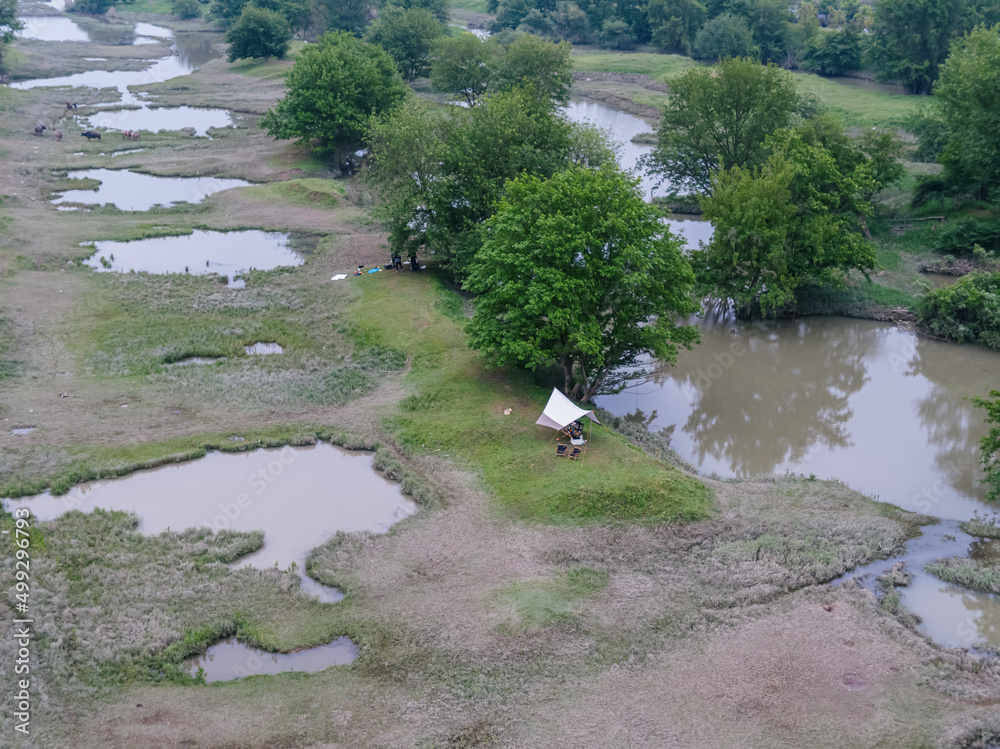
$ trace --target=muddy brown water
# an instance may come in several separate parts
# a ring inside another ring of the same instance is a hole
[[[330,603],[340,599],[338,591],[324,587],[304,574],[307,552],[327,541],[338,531],[386,532],[396,522],[414,513],[417,507],[402,494],[398,483],[388,480],[373,470],[371,453],[345,450],[323,442],[313,446],[249,451],[244,453],[212,453],[201,459],[140,472],[122,478],[79,485],[63,496],[44,495],[4,501],[5,508],[28,507],[38,520],[47,522],[73,509],[88,512],[96,508],[134,512],[140,519],[140,532],[154,535],[166,530],[193,527],[264,531],[264,547],[237,561],[234,566],[277,567],[284,569],[295,563],[304,592]]]
[[[200,668],[206,683],[234,680],[248,676],[289,672],[315,673],[331,667],[349,663],[357,658],[357,648],[349,638],[341,637],[326,645],[288,654],[271,653],[254,648],[231,638],[211,646],[205,654],[185,661],[192,675],[197,675]]]
[[[268,270],[278,267],[288,267],[302,265],[304,258],[293,250],[287,234],[253,230],[226,232],[195,230],[189,235],[157,237],[124,242],[116,241],[99,241],[92,243],[97,251],[83,263],[99,271],[128,272],[132,271],[162,274],[186,272],[195,275],[214,273],[231,277],[249,269]]]
[[[68,190],[52,200],[53,204],[76,203],[88,205],[114,205],[124,211],[145,211],[156,205],[168,206],[183,202],[199,203],[213,193],[237,187],[243,187],[252,184],[243,180],[212,177],[163,177],[144,174],[128,170],[102,169],[71,170],[66,176],[70,179],[95,179],[101,183],[96,190]]]
[[[979,464],[978,440],[987,432],[982,413],[965,398],[985,394],[1000,383],[1000,353],[976,346],[960,346],[919,338],[885,323],[824,317],[750,324],[712,316],[702,323],[702,343],[690,352],[682,352],[676,367],[662,367],[646,381],[618,395],[600,397],[599,405],[668,436],[678,453],[704,472],[729,477],[791,472],[841,481],[864,494],[940,519],[940,524],[924,528],[924,536],[909,543],[903,558],[916,576],[912,587],[901,590],[905,605],[923,618],[923,628],[934,640],[951,645],[1000,645],[1000,601],[997,596],[977,593],[936,580],[923,571],[923,564],[939,557],[967,555],[974,540],[960,531],[957,524],[979,511],[991,514]],[[883,561],[856,573],[874,575],[892,563]]]

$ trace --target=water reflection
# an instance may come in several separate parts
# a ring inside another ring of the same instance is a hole
[[[599,404],[617,414],[657,411],[653,429],[678,424],[673,447],[702,470],[726,476],[790,471],[843,480],[855,489],[909,509],[944,518],[964,520],[983,507],[985,492],[978,480],[978,441],[987,431],[981,417],[964,398],[996,387],[1000,355],[987,349],[923,340],[887,324],[838,318],[809,318],[753,324],[716,319],[703,322],[703,342],[690,352],[682,352],[677,367],[662,368],[647,382],[616,396],[602,396]]]
[[[33,16],[20,18],[25,27],[14,34],[19,38],[44,41],[76,41],[85,42],[90,40],[88,33],[69,18],[58,16]]]

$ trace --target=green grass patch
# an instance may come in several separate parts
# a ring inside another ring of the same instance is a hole
[[[172,0],[130,0],[127,2],[118,2],[115,7],[116,11],[129,13],[142,14],[173,15],[173,5]]]
[[[794,81],[799,92],[813,94],[848,126],[865,127],[903,127],[910,116],[918,112],[921,106],[929,100],[924,97],[903,95],[870,90],[834,82],[817,75],[804,73],[794,75]]]
[[[700,64],[691,58],[682,56],[640,52],[632,53],[574,50],[572,61],[575,70],[581,72],[602,72],[645,75],[658,80],[666,79],[679,75]]]
[[[452,8],[469,11],[484,13],[488,12],[488,4],[487,0],[453,0],[450,4]]]
[[[1000,593],[1000,568],[969,559],[956,557],[938,560],[931,564],[925,566],[926,571],[947,582],[955,583],[971,589],[992,593]]]
[[[333,208],[342,204],[346,197],[346,192],[341,183],[331,180],[316,178],[304,178],[270,183],[245,189],[247,193],[259,198],[277,199],[294,204]]]
[[[506,621],[499,627],[502,632],[523,632],[554,625],[568,625],[575,622],[583,600],[597,594],[606,587],[609,577],[607,572],[580,566],[547,580],[512,583],[496,591],[494,595],[495,604],[506,612]]]
[[[251,77],[262,79],[271,79],[284,78],[305,46],[305,42],[296,40],[291,43],[289,51],[283,59],[264,60],[257,58],[239,60],[230,64],[229,68],[232,72]]]
[[[412,366],[406,381],[411,393],[386,425],[406,449],[418,453],[438,453],[456,458],[478,470],[503,511],[525,519],[561,522],[589,520],[695,520],[707,517],[711,509],[711,494],[701,482],[648,456],[616,433],[595,425],[586,454],[578,462],[555,457],[554,431],[533,424],[548,398],[548,391],[536,386],[527,372],[489,369],[466,344],[460,299],[429,273],[418,275],[408,273],[367,275],[357,282],[364,294],[354,310],[359,345],[380,345],[405,352]]]

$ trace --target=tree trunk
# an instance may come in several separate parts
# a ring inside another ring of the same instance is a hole
[[[573,361],[563,359],[562,364],[564,375],[564,394],[568,397],[572,397],[573,381]]]
[[[865,216],[863,214],[859,214],[858,217],[862,227],[866,240],[872,241],[872,236],[869,229]]]

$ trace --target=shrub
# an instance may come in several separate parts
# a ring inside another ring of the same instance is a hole
[[[1000,220],[975,218],[966,216],[954,219],[940,227],[937,233],[937,243],[935,249],[940,253],[952,255],[965,255],[972,254],[974,248],[978,245],[988,252],[996,254],[1000,249]]]
[[[231,63],[237,59],[262,57],[266,59],[273,57],[282,58],[287,53],[292,34],[287,19],[277,12],[248,5],[243,10],[238,20],[232,24],[226,34],[225,40],[229,44],[228,59]]]
[[[172,11],[179,19],[192,19],[201,17],[201,8],[198,0],[173,0],[172,5]]]
[[[980,273],[975,272],[967,275],[952,286],[940,288],[928,293],[921,301],[919,307],[920,322],[928,326],[937,335],[956,342],[974,342],[1000,349],[1000,273]]]

